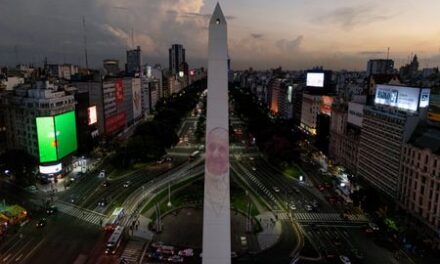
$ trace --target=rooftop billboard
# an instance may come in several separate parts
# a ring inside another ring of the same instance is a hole
[[[307,87],[324,87],[324,72],[308,72],[307,75],[307,79],[306,83]]]
[[[418,109],[419,102],[420,88],[400,86],[382,85],[377,85],[376,90],[375,101],[374,101],[376,105],[385,105],[398,108],[402,110],[417,111]]]

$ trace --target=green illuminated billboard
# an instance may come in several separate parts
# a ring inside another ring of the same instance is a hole
[[[60,115],[55,116],[55,128],[57,132],[56,137],[57,135],[58,155],[58,159],[62,159],[69,154],[77,150],[77,135],[75,117],[75,111],[64,113]]]
[[[75,112],[71,111],[52,117],[38,117],[36,118],[39,153],[41,163],[56,161],[63,158],[73,152],[77,149],[77,137],[75,116]]]
[[[48,162],[57,160],[57,150],[56,145],[57,145],[56,141],[53,117],[37,117],[36,120],[37,128],[37,132],[39,151],[40,162]]]

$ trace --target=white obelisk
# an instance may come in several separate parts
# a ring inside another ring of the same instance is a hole
[[[205,171],[205,179],[204,200],[202,264],[231,264],[230,199],[229,172],[229,144],[228,121],[228,71],[227,60],[228,56],[227,39],[227,26],[226,21],[219,4],[217,3],[209,24],[208,73],[208,86],[207,105]]]

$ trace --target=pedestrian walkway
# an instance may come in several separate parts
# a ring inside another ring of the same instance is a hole
[[[72,205],[58,200],[58,201],[55,202],[55,206],[57,207],[60,212],[70,215],[84,221],[97,225],[101,226],[106,218],[106,215],[87,209],[78,207],[79,206]]]
[[[334,213],[294,213],[293,216],[298,222],[303,223],[327,223],[325,222],[334,223],[367,223],[368,219],[363,215],[359,214],[360,215],[348,215],[346,219],[342,218],[340,214]]]
[[[271,212],[265,212],[255,217],[260,224],[263,231],[257,234],[257,239],[261,250],[265,250],[271,247],[277,243],[281,235],[282,230],[280,221],[276,221],[275,215]]]
[[[125,263],[129,264],[133,263],[138,263],[142,255],[144,247],[147,241],[140,239],[133,239],[128,242],[122,254],[120,259],[121,263]]]

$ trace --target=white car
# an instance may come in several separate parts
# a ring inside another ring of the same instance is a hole
[[[127,182],[124,182],[123,186],[124,188],[128,188],[131,182],[129,181],[125,181]]]
[[[291,210],[296,210],[296,205],[292,203],[293,204],[289,204],[291,205],[289,206]]]
[[[280,193],[280,191],[279,187],[275,186],[273,186],[273,190],[278,193],[279,191]]]
[[[351,263],[350,259],[346,256],[342,255],[339,256],[341,257],[339,257],[342,263],[347,264],[351,264]]]
[[[189,249],[180,250],[178,253],[179,256],[187,257],[191,257],[194,256],[194,252],[192,248],[187,248]]]

